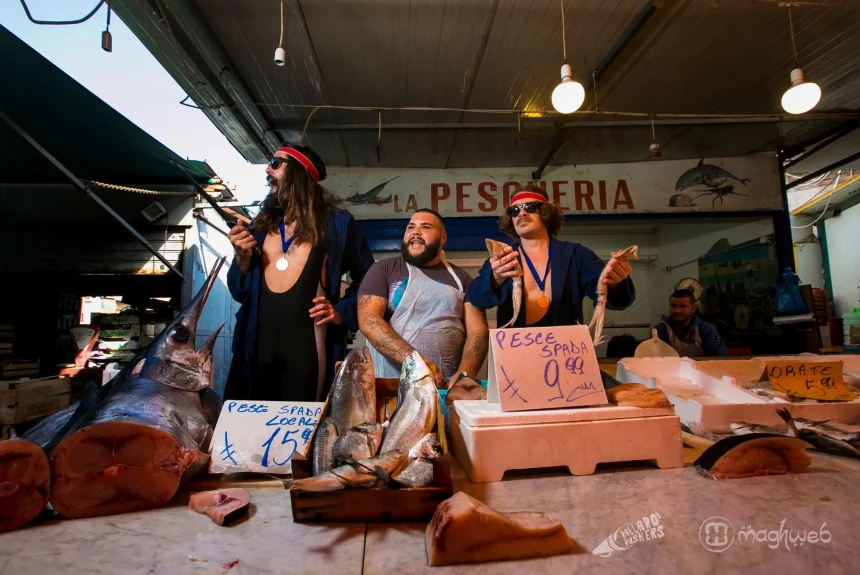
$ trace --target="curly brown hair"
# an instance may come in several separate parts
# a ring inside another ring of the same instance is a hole
[[[548,202],[542,205],[539,213],[550,237],[556,237],[563,225],[563,216],[560,208],[555,204]],[[506,208],[502,214],[499,221],[499,230],[515,240],[519,239],[514,226],[512,219],[508,213]],[[521,191],[527,191],[539,194],[545,197],[549,197],[544,188],[534,184],[528,184],[517,189],[512,196]]]
[[[293,157],[288,157],[282,183],[276,193],[272,193],[264,200],[261,210],[253,223],[253,231],[271,233],[278,229],[279,224],[282,219],[288,222],[297,222],[294,234],[295,242],[316,245],[324,243],[327,238],[328,216],[337,202],[336,198],[322,188],[311,176],[305,167]],[[312,149],[302,146],[291,146],[309,158],[319,172],[321,181],[326,175],[326,168],[320,157]]]

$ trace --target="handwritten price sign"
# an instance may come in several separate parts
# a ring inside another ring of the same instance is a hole
[[[291,474],[290,460],[297,453],[304,453],[305,449],[322,410],[323,402],[271,402],[225,401],[210,446],[210,473],[225,473],[252,472],[274,474]]]
[[[791,396],[820,400],[849,401],[856,399],[857,395],[848,390],[843,381],[843,362],[787,362],[786,361],[766,363],[765,374],[774,389]]]
[[[488,401],[501,404],[502,411],[537,410],[608,404],[588,326],[563,326],[561,327],[510,329],[491,330],[491,343],[489,363],[489,386]]]

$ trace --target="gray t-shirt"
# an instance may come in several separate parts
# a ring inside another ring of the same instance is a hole
[[[407,287],[409,274],[407,265],[402,255],[398,256],[384,259],[377,262],[370,268],[363,279],[358,292],[358,296],[369,295],[384,298],[388,303],[384,319],[388,322],[397,308]],[[420,267],[421,271],[431,279],[459,290],[456,282],[442,262],[434,266]],[[462,283],[463,289],[467,294],[472,279],[465,271],[455,265],[448,263]],[[464,299],[468,302],[468,294]]]

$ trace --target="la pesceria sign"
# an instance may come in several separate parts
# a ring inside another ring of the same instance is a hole
[[[549,198],[567,214],[609,214],[756,211],[783,209],[777,161],[774,154],[767,153],[740,157],[611,164],[548,167],[538,184],[548,191]],[[417,209],[430,208],[446,216],[474,217],[500,215],[517,189],[531,180],[532,168],[416,169],[352,168],[331,167],[325,184],[358,219],[410,217]]]

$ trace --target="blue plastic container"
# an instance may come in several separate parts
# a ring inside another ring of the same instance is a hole
[[[450,430],[449,420],[448,413],[448,406],[444,403],[446,402],[447,390],[438,390],[440,398],[445,427],[446,434],[449,434]],[[487,389],[488,385],[488,380],[476,380],[481,386]]]

